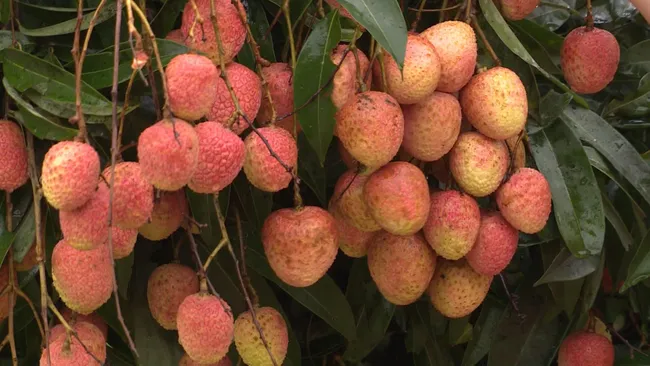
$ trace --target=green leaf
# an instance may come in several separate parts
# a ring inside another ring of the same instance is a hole
[[[207,226],[200,228],[200,234],[204,241],[211,247],[216,247],[222,237],[220,226],[214,205],[214,196],[210,194],[199,194],[190,190],[186,190],[188,200],[191,210],[193,218],[198,222]],[[219,192],[219,200],[222,212],[225,216],[229,205],[230,193],[230,185]]]
[[[541,67],[530,54],[517,38],[501,15],[499,11],[491,0],[479,0],[480,6],[484,16],[499,37],[510,50],[536,69],[565,92],[570,93],[576,102],[584,107],[588,106],[585,100],[576,94],[566,85]]]
[[[650,40],[644,40],[630,47],[626,50],[622,51],[621,56],[619,70],[624,73],[638,76],[642,76],[650,72]]]
[[[650,230],[648,230],[641,241],[637,248],[630,264],[628,268],[627,277],[620,291],[623,292],[629,288],[649,277],[650,277]]]
[[[385,49],[390,53],[400,68],[400,70],[403,66],[405,57],[407,37],[407,29],[405,21],[399,5],[396,0],[339,0],[340,5],[350,12],[353,18],[369,31],[373,38]]]
[[[304,133],[300,133],[298,137],[299,157],[298,174],[303,182],[308,185],[311,190],[316,194],[320,203],[323,207],[327,207],[327,170],[322,166],[316,153],[310,145],[305,136]]]
[[[333,136],[335,108],[329,96],[332,88],[330,80],[335,71],[336,67],[330,58],[331,51],[338,43],[340,39],[340,26],[339,17],[336,12],[330,12],[328,16],[316,24],[301,51],[297,61],[294,78],[294,107],[297,111],[297,116],[305,136],[317,154],[321,165],[325,159],[327,151]],[[317,96],[311,103],[310,98],[329,82],[327,88]],[[304,105],[309,102],[306,106],[300,109]]]
[[[571,95],[567,93],[561,94],[551,90],[540,100],[539,112],[542,125],[545,126],[549,125],[557,119],[560,115],[566,106],[568,106],[572,99]]]
[[[408,307],[411,326],[410,332],[423,335],[422,344],[414,349],[414,365],[441,366],[450,366],[454,365],[450,352],[450,348],[447,342],[447,336],[436,334],[431,324],[431,312],[432,308],[428,300],[426,304],[422,302],[416,303]]]
[[[571,14],[566,10],[557,7],[541,4],[526,18],[551,31],[555,31],[559,28],[569,19]],[[549,3],[568,8],[571,8],[567,3],[561,0],[548,0]]]
[[[581,294],[581,310],[583,314],[586,314],[593,306],[601,286],[605,266],[606,254],[606,249],[604,249],[600,256],[599,265],[595,272],[594,272],[587,277],[585,279]]]
[[[455,319],[451,319],[449,323],[449,343],[452,345],[457,345],[462,344],[467,342],[472,338],[473,328],[469,321],[470,316],[466,316],[461,318]]]
[[[130,255],[124,258],[115,261],[115,267],[116,277],[118,285],[118,292],[120,296],[127,300],[129,299],[129,286],[133,271],[134,265],[134,253],[131,253]]]
[[[592,273],[597,269],[601,257],[594,255],[583,258],[578,258],[572,255],[570,251],[565,248],[562,248],[541,278],[535,282],[534,286],[538,286],[546,283],[568,281],[575,280],[586,276]]]
[[[34,206],[32,204],[21,220],[15,232],[15,238],[13,246],[14,252],[14,260],[17,262],[21,262],[34,243],[35,241],[35,225]]]
[[[650,114],[650,73],[648,73],[639,81],[639,85],[637,90],[627,95],[621,100],[612,100],[607,106],[603,114],[604,115],[616,114],[628,117],[642,117]]]
[[[250,184],[243,172],[242,171],[234,181],[234,189],[244,209],[243,213],[256,231],[260,231],[266,218],[271,212],[273,201],[273,194],[268,192],[261,191]]]
[[[151,22],[151,27],[156,35],[167,35],[172,29],[173,31],[177,19],[184,9],[184,8],[188,2],[181,0],[166,0]]]
[[[72,33],[74,32],[78,20],[74,18],[69,20],[56,24],[36,29],[28,29],[20,25],[20,31],[27,36],[38,37],[43,37],[54,36]],[[99,12],[95,20],[95,25],[103,23],[114,16],[117,8],[116,3],[106,3]],[[80,30],[85,30],[89,28],[91,20],[94,16],[94,11],[83,16]]]
[[[46,6],[23,1],[15,1],[15,3],[28,7],[44,10],[52,12],[64,12],[75,13],[78,11],[77,7],[66,7]],[[97,9],[95,7],[87,7],[82,9],[84,13],[85,12]]]
[[[0,51],[5,49],[11,47],[13,41],[12,34],[11,30],[0,30]],[[15,36],[17,41],[22,47],[23,49],[28,50],[32,48],[34,44],[23,34],[19,32],[15,32]]]
[[[537,166],[550,184],[556,221],[560,232],[567,246],[573,255],[580,257],[600,252],[604,241],[605,221],[600,190],[589,162],[580,142],[571,129],[558,119],[554,124],[529,135],[530,147]]]
[[[474,325],[472,338],[469,343],[464,353],[462,366],[472,366],[477,364],[488,353],[495,338],[498,326],[505,314],[506,307],[493,298],[488,296],[481,306],[480,316]]]
[[[619,237],[622,245],[626,251],[633,246],[633,239],[625,223],[618,212],[616,208],[613,204],[605,194],[601,192],[605,216],[606,218],[615,230]]]
[[[6,223],[6,203],[4,197],[6,195],[2,195],[2,198],[0,198],[0,215],[2,215],[2,218],[0,218],[0,264],[3,263],[8,250],[13,242],[14,238],[14,235],[11,231],[7,230]]]

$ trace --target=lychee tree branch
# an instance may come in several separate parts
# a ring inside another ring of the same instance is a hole
[[[198,247],[191,231],[191,226],[186,224],[185,230],[188,236],[190,243],[190,247],[194,255],[194,259],[196,263],[198,270],[199,279],[202,287],[206,282],[210,290],[216,297],[220,298],[220,296],[212,284],[206,273],[206,269],[204,269],[204,266],[201,261],[198,251]]]
[[[75,64],[75,104],[76,112],[70,121],[78,125],[79,130],[76,139],[83,142],[87,140],[87,133],[81,103],[81,76],[82,60],[80,54],[80,30],[83,18],[83,0],[77,0],[78,5],[77,10],[77,20],[74,32],[73,48],[70,50]]]
[[[243,231],[242,227],[240,214],[239,210],[235,207],[235,214],[238,234],[240,247],[241,269],[242,276],[245,283],[247,287],[250,292],[250,296],[252,301],[253,307],[259,306],[259,298],[256,291],[253,286],[249,276],[248,277],[247,269],[245,253],[245,243],[243,237]]]
[[[50,309],[61,324],[65,328],[67,337],[73,336],[81,345],[86,353],[90,355],[100,366],[102,363],[96,355],[95,356],[80,338],[79,338],[78,334],[72,327],[65,319],[60,312],[56,307],[51,299],[48,294],[47,302]],[[47,345],[48,352],[49,350],[49,342]]]
[[[475,15],[471,15],[471,23],[479,36],[486,49],[497,66],[501,66],[501,62],[488,40],[485,34],[479,24],[477,19]]]
[[[426,2],[426,0],[421,0],[419,7],[417,10],[415,18],[413,22],[412,21],[411,30],[413,32],[415,32],[417,28],[417,26],[421,18],[421,15],[424,9]]]
[[[15,341],[14,324],[14,314],[15,298],[14,283],[15,279],[14,275],[13,252],[13,248],[9,248],[8,257],[9,265],[8,263],[9,271],[8,298],[9,303],[8,308],[8,334],[12,360],[12,365],[17,366],[18,364]],[[13,232],[13,206],[10,192],[5,190],[5,198],[6,218],[5,222],[7,232]]]
[[[42,323],[34,304],[31,300],[19,287],[15,286],[14,285],[14,290],[17,296],[21,297],[26,302],[32,311],[35,320],[39,329],[39,331],[43,339],[45,338],[45,335]]]

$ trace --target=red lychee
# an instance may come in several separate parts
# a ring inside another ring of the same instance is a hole
[[[497,275],[507,267],[516,252],[518,241],[518,231],[509,224],[502,216],[499,212],[490,212],[481,214],[481,224],[477,238],[471,250],[466,256],[469,265],[478,273],[489,275]]]
[[[380,230],[380,226],[371,214],[370,210],[363,197],[364,187],[370,176],[357,174],[356,170],[348,170],[339,178],[335,186],[332,198],[335,200],[339,212],[348,220],[351,225],[364,232],[372,232]]]
[[[428,289],[428,293],[431,301],[435,308],[444,316],[450,318],[461,318],[470,314],[482,303],[486,296],[492,282],[493,277],[480,274],[474,271],[465,259],[453,261],[444,259],[440,259],[437,263],[434,275]]]
[[[158,267],[152,272],[148,280],[147,289],[147,298],[150,311],[154,319],[164,328],[170,330],[177,329],[177,317],[178,309],[180,305],[186,297],[199,292],[199,281],[196,273],[192,268],[176,263],[169,263]]]
[[[28,179],[27,160],[27,151],[21,129],[17,124],[7,120],[0,120],[0,150],[2,153],[0,156],[0,190],[11,192],[26,183]]]
[[[552,203],[550,185],[544,176],[537,170],[530,168],[520,168],[510,178],[507,182],[500,187],[496,194],[496,201],[500,211],[503,216],[514,228],[528,234],[533,234],[541,231],[544,227],[550,214]]]
[[[154,194],[153,193],[153,187],[144,176],[139,163],[135,162],[120,162],[114,166],[114,180],[113,197],[112,216],[113,224],[125,229],[136,229],[145,224],[152,214]],[[103,175],[107,182],[111,182],[111,168],[109,167],[104,170]]]
[[[155,202],[151,217],[151,221],[139,228],[139,233],[144,237],[150,240],[155,241],[163,240],[168,237],[179,228],[185,216],[188,212],[188,204],[183,190],[179,190],[174,192],[161,192],[160,198]]]
[[[298,123],[296,127],[299,133],[301,130],[300,125],[295,118],[295,113],[287,117],[283,117],[293,112],[294,108],[293,74],[290,66],[286,63],[272,63],[271,65],[262,69],[262,73],[267,83],[267,87],[272,98],[274,108],[275,106],[276,118],[275,125],[293,133],[294,127],[294,123]],[[258,123],[265,124],[271,122],[272,114],[272,108],[264,88],[262,91],[262,100],[257,119]]]
[[[93,249],[105,244],[108,237],[108,229],[109,190],[104,182],[100,182],[97,189],[92,197],[82,206],[74,210],[68,211],[61,211],[59,215],[60,227],[67,244],[79,250],[86,250]]]
[[[120,259],[127,257],[132,253],[137,240],[138,233],[138,229],[123,229],[114,225],[111,229],[111,238],[112,242],[113,254],[115,260]]]
[[[332,81],[332,90],[331,99],[336,109],[339,109],[359,91],[360,87],[357,76],[357,64],[356,59],[358,58],[360,69],[360,77],[364,79],[367,73],[369,78],[364,80],[367,89],[370,89],[372,81],[372,75],[367,72],[369,68],[369,61],[367,57],[361,50],[357,49],[348,52],[344,60],[342,60],[348,45],[340,44],[332,51],[331,60],[335,65],[340,65]]]
[[[270,192],[276,192],[287,187],[292,179],[292,175],[271,155],[269,150],[257,133],[250,133],[245,140],[245,147],[246,151],[243,169],[247,178],[253,186],[263,191]],[[291,168],[296,164],[298,155],[296,142],[287,130],[274,126],[270,126],[256,129],[265,138],[272,149],[287,166]]]
[[[615,351],[611,342],[604,336],[588,330],[578,330],[566,337],[561,344],[558,353],[558,366],[614,366]]]
[[[69,366],[96,365],[98,360],[103,364],[106,359],[106,343],[105,339],[98,328],[92,324],[85,322],[78,322],[71,326],[76,332],[79,338],[72,336],[67,336],[65,330],[62,325],[58,325],[52,328],[51,340],[47,348],[43,350],[39,364],[41,366]],[[48,363],[48,350],[50,359]]]
[[[358,258],[363,257],[367,254],[367,250],[371,239],[377,232],[365,232],[360,230],[351,224],[349,222],[339,210],[336,203],[334,203],[334,196],[330,201],[328,210],[335,220],[339,239],[339,246],[342,252],[346,255],[353,258]]]
[[[220,360],[216,362],[207,364],[197,362],[193,360],[186,354],[184,354],[179,363],[179,366],[232,366],[232,362],[228,357],[227,355],[225,356]]]
[[[169,106],[174,114],[179,118],[190,121],[198,120],[208,114],[217,96],[217,86],[220,81],[217,68],[208,57],[195,54],[182,54],[175,57],[170,61],[165,70],[165,75],[169,97]]]
[[[506,19],[513,20],[521,20],[525,18],[534,11],[539,4],[541,0],[500,0],[500,4],[499,2],[501,12]]]
[[[61,310],[61,314],[65,320],[69,322],[72,321],[73,317],[75,318],[76,322],[86,322],[92,324],[98,328],[106,340],[108,333],[108,326],[101,316],[95,312],[86,315],[82,314],[76,313],[67,307],[63,306],[65,307]]]

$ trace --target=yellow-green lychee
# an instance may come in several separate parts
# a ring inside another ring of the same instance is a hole
[[[169,63],[165,69],[165,75],[169,101],[169,106],[176,117],[186,120],[191,121],[197,120],[207,115],[210,111],[214,103],[217,96],[217,86],[220,81],[217,68],[209,58],[201,55],[188,53],[175,56]]]
[[[338,208],[338,206],[334,201],[334,197],[330,200],[328,210],[335,220],[339,241],[339,247],[344,254],[353,258],[360,258],[365,256],[371,239],[376,232],[365,232],[360,230],[351,224],[347,218],[342,214]]]
[[[148,280],[147,287],[147,298],[150,311],[154,319],[164,328],[168,330],[177,329],[177,314],[180,305],[186,297],[199,292],[199,281],[196,273],[191,267],[176,263],[169,263],[157,267],[151,274]]]
[[[97,189],[93,195],[85,204],[78,208],[70,211],[61,211],[59,215],[60,228],[67,244],[79,250],[86,250],[93,249],[105,244],[108,237],[108,233],[109,227],[108,222],[109,198],[109,189],[104,182],[100,182]]]
[[[254,324],[253,315],[250,310],[242,313],[238,316],[234,324],[234,341],[238,352],[245,364],[251,366],[265,366],[282,365],[287,354],[288,342],[288,332],[286,323],[282,315],[276,309],[269,307],[257,307],[255,310],[255,316],[264,336],[266,343],[266,348],[261,338],[260,333]],[[273,361],[269,355],[269,349],[273,357]]]
[[[543,174],[536,170],[531,168],[519,168],[499,189],[496,194],[496,201],[500,211],[504,218],[516,229],[528,234],[533,234],[542,230],[546,224],[551,211],[552,201],[550,186]]]
[[[493,276],[498,274],[506,268],[512,259],[516,251],[519,237],[518,231],[509,224],[502,216],[499,212],[484,212],[481,216],[481,223],[477,238],[470,252],[465,256],[470,266],[478,273]]]
[[[295,114],[292,114],[294,107],[293,74],[292,70],[289,64],[285,63],[274,63],[262,69],[262,74],[267,83],[268,92],[270,93],[276,115],[275,125],[293,133],[294,127],[294,123],[296,123]],[[259,124],[265,124],[271,122],[273,109],[271,103],[267,97],[266,91],[263,89],[261,104],[257,116],[257,120]],[[301,130],[299,122],[296,127],[298,132]]]
[[[179,190],[174,192],[161,192],[160,197],[155,200],[150,222],[147,223],[139,228],[139,233],[147,239],[154,241],[162,240],[168,237],[180,227],[189,209],[184,190]]]
[[[370,89],[372,82],[372,74],[368,73],[370,65],[367,56],[360,50],[356,48],[346,53],[349,46],[345,44],[339,44],[332,52],[330,57],[332,62],[339,67],[332,81],[332,88],[331,99],[337,111],[346,103],[359,91],[361,86],[357,77],[357,58],[359,65],[360,75],[367,89]],[[342,58],[345,54],[345,59]],[[367,79],[364,78],[368,75]]]
[[[250,133],[246,138],[244,142],[245,148],[245,158],[243,169],[247,178],[251,184],[262,191],[271,192],[276,192],[287,187],[291,181],[292,175],[275,157],[271,156],[269,149],[257,133]],[[291,134],[287,130],[274,126],[270,126],[257,129],[258,133],[262,135],[266,140],[271,148],[284,164],[291,168],[296,164],[298,155],[297,145]]]
[[[437,264],[434,275],[428,289],[428,293],[433,306],[443,315],[449,318],[460,318],[470,314],[482,303],[486,296],[492,281],[493,277],[480,274],[474,271],[465,259],[454,261],[444,259],[440,259]]]
[[[146,223],[150,217],[153,209],[154,190],[152,186],[143,174],[139,163],[135,162],[120,162],[114,166],[112,220],[113,224],[125,229],[136,229]],[[105,180],[110,184],[111,180],[111,168],[107,167],[102,173]]]
[[[335,186],[332,198],[336,202],[339,212],[348,220],[351,225],[364,232],[373,232],[382,229],[371,214],[363,195],[364,187],[370,176],[368,175],[361,175],[357,173],[356,169],[350,169],[340,176]]]
[[[26,183],[28,179],[27,156],[27,151],[23,135],[21,129],[16,123],[6,120],[0,120],[0,151],[3,151],[0,155],[0,190],[11,192]]]
[[[563,340],[558,351],[558,366],[613,366],[615,358],[615,350],[613,344],[604,336],[592,331],[586,330],[577,330],[572,333]]]

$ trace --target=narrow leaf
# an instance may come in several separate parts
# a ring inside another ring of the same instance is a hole
[[[650,73],[647,73],[639,82],[638,89],[624,97],[623,100],[612,100],[608,105],[602,115],[618,114],[628,117],[642,117],[650,114]]]
[[[616,208],[613,204],[605,194],[606,193],[601,193],[604,207],[604,211],[606,218],[615,230],[618,235],[620,239],[621,243],[626,251],[633,246],[633,239],[625,223],[618,212]]]
[[[628,268],[627,278],[626,278],[624,283],[619,292],[623,292],[629,288],[649,277],[650,277],[650,231],[649,229],[639,244]]]
[[[36,29],[27,29],[21,25],[20,29],[23,34],[34,37],[43,37],[54,36],[72,33],[74,32],[78,20],[74,18],[69,20],[56,24]],[[115,3],[107,3],[101,9],[94,22],[95,25],[103,23],[115,15],[117,7]],[[94,11],[83,16],[80,30],[85,30],[89,28],[91,20],[94,16]]]
[[[463,357],[462,366],[472,366],[477,364],[488,353],[495,338],[496,332],[498,329],[498,325],[501,321],[506,311],[506,307],[489,296],[488,296],[481,306],[481,311],[478,319],[474,325],[472,338],[469,343],[466,349]]]
[[[565,248],[562,248],[541,278],[533,285],[536,286],[546,283],[555,282],[569,281],[582,278],[594,272],[598,266],[600,260],[600,256],[591,256],[584,258],[578,258],[572,255],[570,251]]]
[[[262,191],[256,188],[249,183],[244,173],[242,171],[234,181],[234,188],[241,203],[244,208],[243,213],[251,224],[254,229],[258,231],[261,229],[265,219],[271,212],[273,201],[273,197],[272,193]]]

